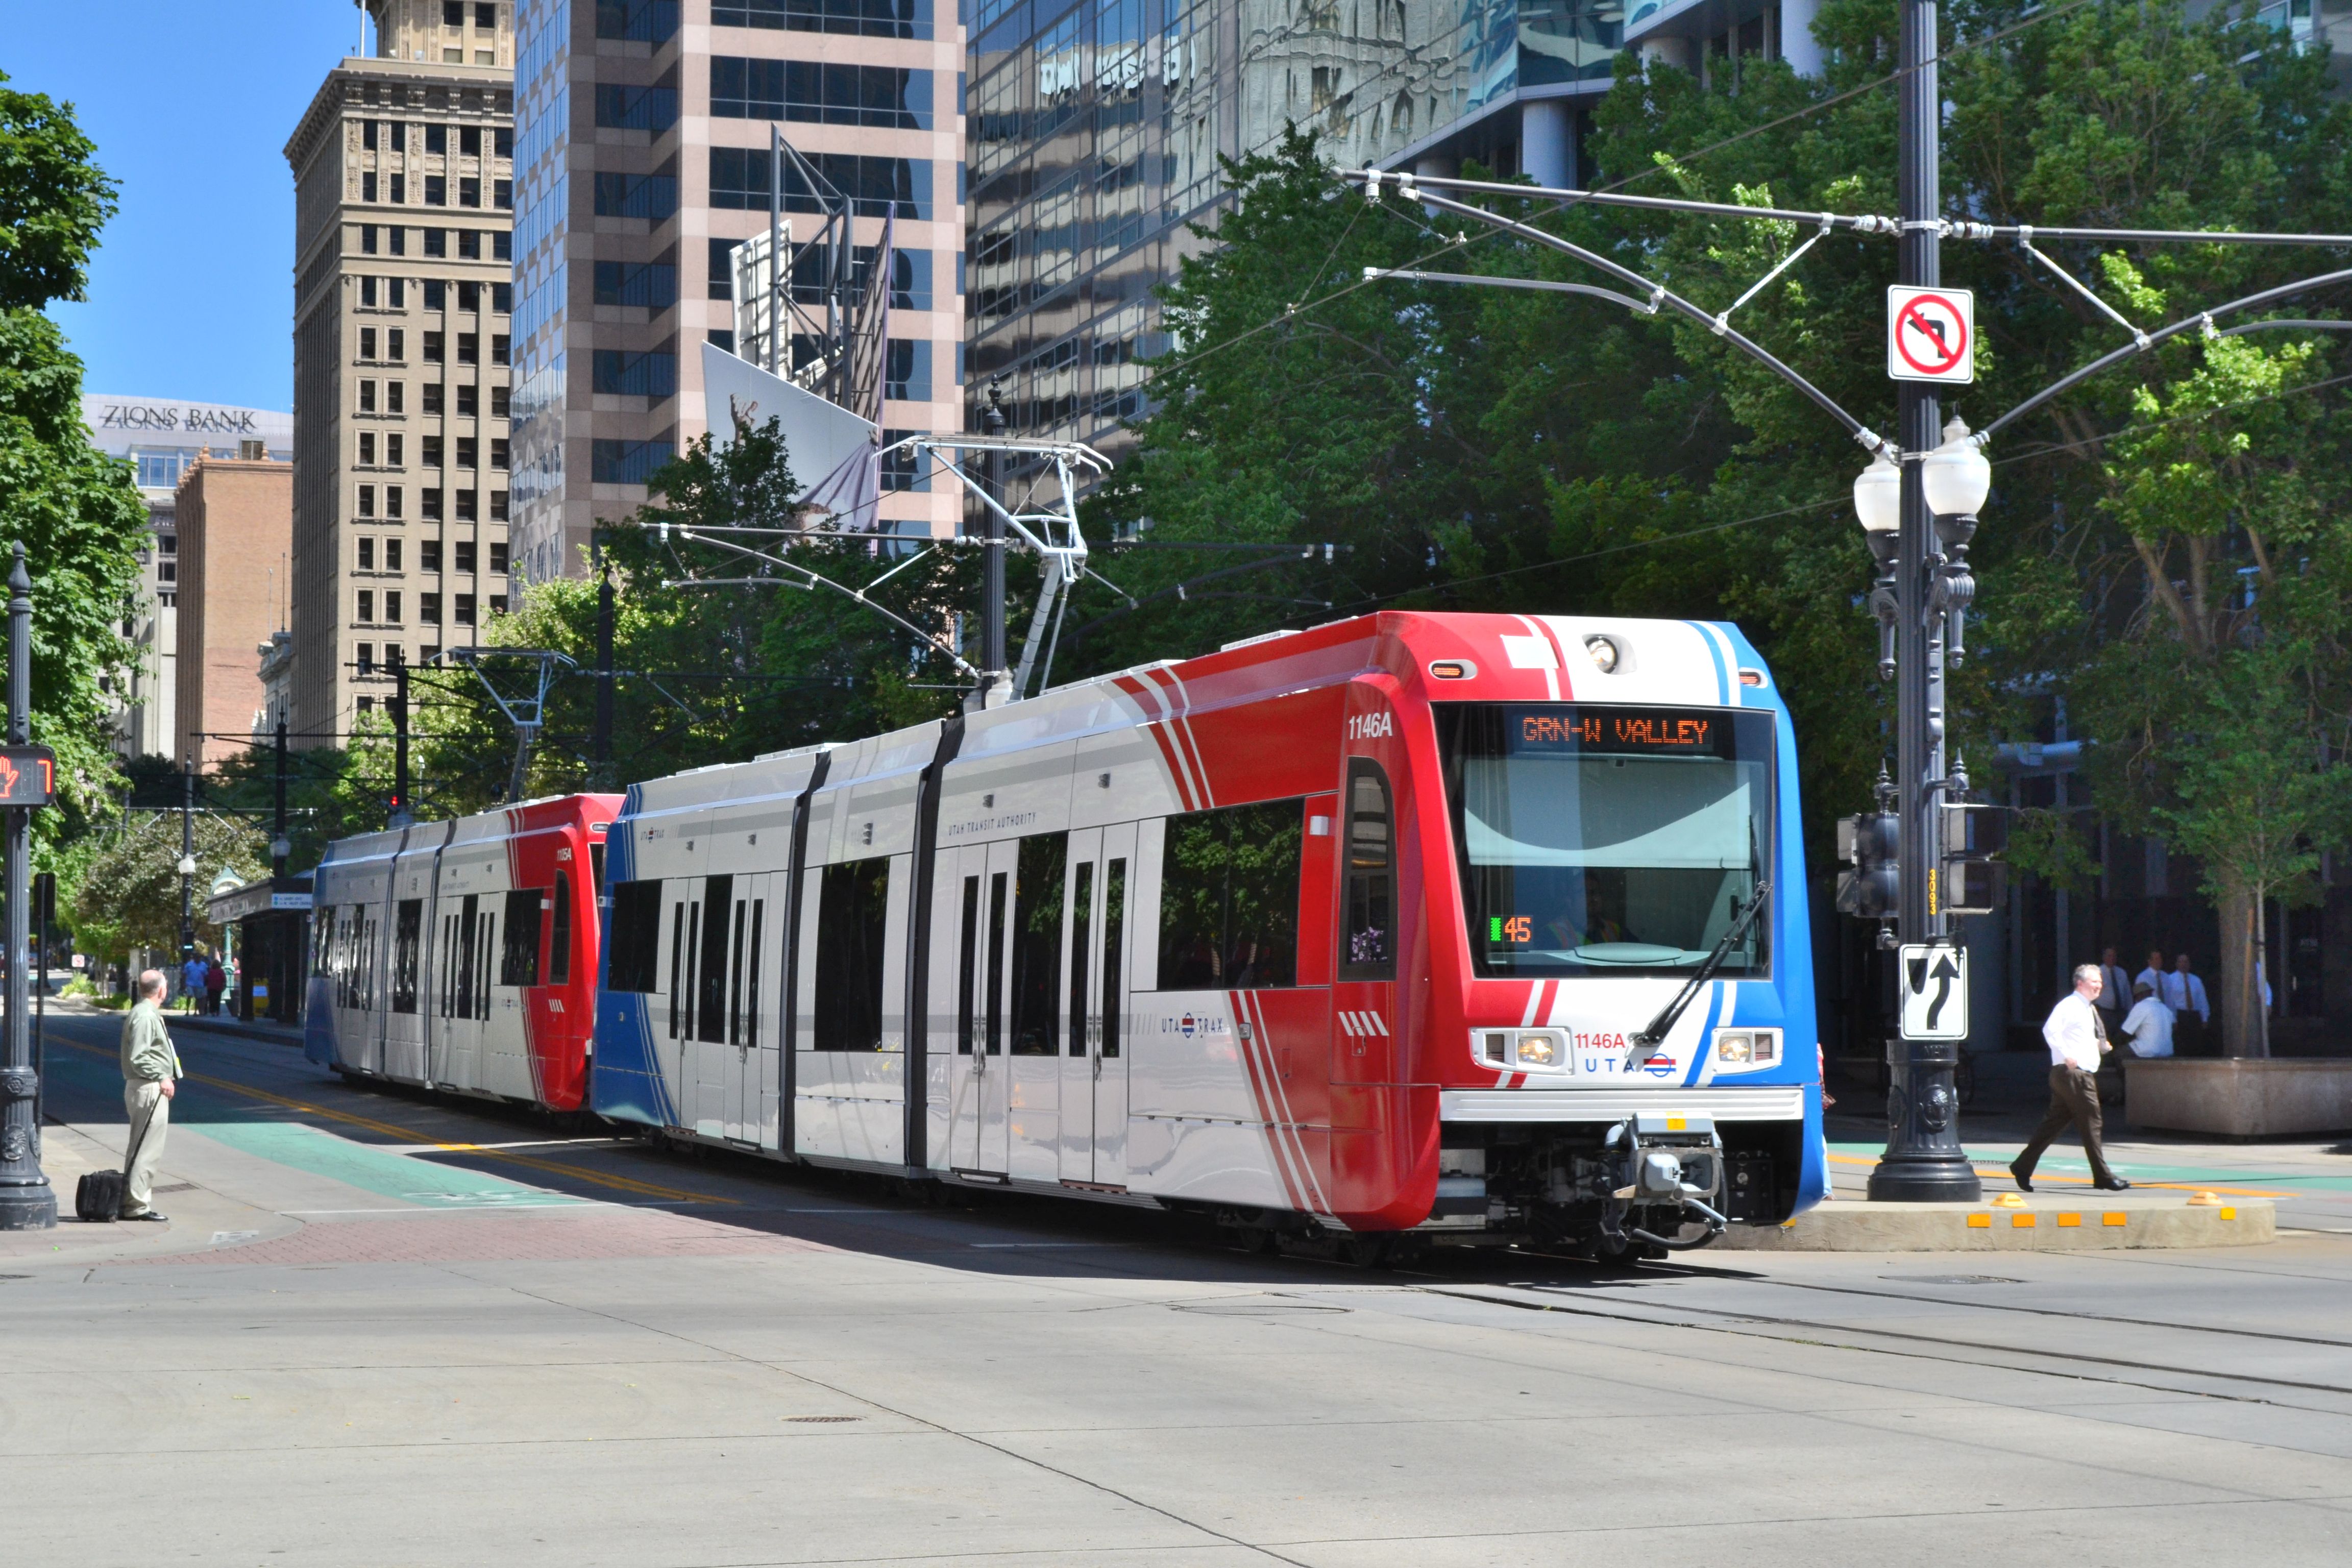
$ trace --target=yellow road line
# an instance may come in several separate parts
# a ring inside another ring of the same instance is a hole
[[[226,1079],[198,1074],[184,1074],[184,1079],[266,1102],[445,1152],[470,1153],[652,1198],[719,1205],[735,1205],[738,1200],[659,1185],[476,1144],[446,1142],[404,1127],[289,1098]],[[110,1059],[116,1054],[68,1041],[59,1041],[71,1049]]]
[[[2167,1190],[2208,1191],[2239,1195],[2277,1198],[2302,1195],[2294,1192],[2221,1186],[2202,1182],[2134,1182],[2133,1186]],[[2038,1183],[2091,1185],[2091,1179],[2087,1177],[2036,1173],[2033,1179]],[[1875,1167],[1880,1162],[1876,1158],[1832,1153],[1827,1156],[1831,1162]],[[2006,1177],[2011,1174],[2005,1166],[1972,1166],[1979,1176],[1996,1178]]]

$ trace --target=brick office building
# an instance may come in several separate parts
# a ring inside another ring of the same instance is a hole
[[[175,674],[176,755],[210,765],[246,750],[265,700],[256,650],[280,626],[280,601],[268,588],[282,578],[291,548],[293,465],[260,456],[261,444],[254,441],[239,459],[204,455],[184,470],[176,491],[178,589]]]

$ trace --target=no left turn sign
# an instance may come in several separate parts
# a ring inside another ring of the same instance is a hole
[[[1973,294],[1966,289],[1895,286],[1888,289],[1887,373],[1894,379],[1961,384],[1973,383]]]

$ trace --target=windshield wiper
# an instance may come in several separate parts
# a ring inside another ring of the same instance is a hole
[[[1711,952],[1678,994],[1643,1030],[1632,1037],[1632,1048],[1624,1061],[1629,1067],[1662,1043],[1695,996],[1708,981],[1764,907],[1772,884],[1761,880],[1756,885],[1751,900],[1738,912]]]

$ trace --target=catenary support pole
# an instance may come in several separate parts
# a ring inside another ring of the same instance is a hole
[[[40,1087],[31,1052],[26,963],[29,930],[27,888],[30,808],[17,807],[5,810],[5,858],[0,858],[0,898],[5,898],[7,947],[4,1057],[0,1061],[0,1230],[14,1231],[53,1228],[57,1223],[56,1197],[40,1165],[40,1131],[36,1110]],[[29,744],[30,587],[22,542],[15,543],[9,582],[6,737],[11,745]]]
[[[983,705],[992,700],[996,686],[1006,679],[1008,669],[1005,636],[1005,574],[1006,533],[1001,511],[984,508],[983,590],[984,608],[982,667],[984,682],[979,698]],[[986,456],[986,488],[1000,508],[1006,504],[1003,452],[992,448]],[[984,432],[992,437],[1003,437],[1008,425],[1002,410],[998,379],[992,376],[983,419]]]
[[[288,820],[287,792],[289,732],[286,718],[281,714],[277,720],[274,737],[274,820],[272,844],[272,877],[285,877],[288,868]]]
[[[387,823],[390,827],[406,826],[413,818],[413,805],[410,798],[409,757],[409,668],[404,661],[394,667],[395,688],[392,702],[394,734],[394,773],[392,805]]]
[[[180,861],[181,903],[179,961],[183,967],[194,953],[194,924],[193,911],[194,861],[193,847],[193,814],[196,763],[196,757],[191,753],[183,760],[183,845]]]
[[[614,721],[613,679],[614,592],[609,565],[600,568],[597,599],[596,645],[596,689],[592,737],[591,785],[596,791],[609,791],[613,786],[611,753]]]
[[[1898,439],[1904,453],[1896,580],[1896,774],[1900,875],[1899,936],[1904,943],[1935,942],[1948,937],[1948,919],[1939,908],[1934,878],[1941,864],[1938,805],[1945,773],[1943,613],[1930,603],[1931,584],[1942,563],[1918,458],[1941,443],[1939,401],[1930,384],[1906,381],[1898,388]],[[1881,1201],[1978,1201],[1982,1187],[1958,1141],[1955,1077],[1959,1042],[1904,1040],[1899,1036],[1889,1041],[1888,1143],[1868,1183],[1869,1196]],[[1906,286],[1939,286],[1940,143],[1937,5],[1931,0],[1901,0],[1898,116],[1899,281]]]

